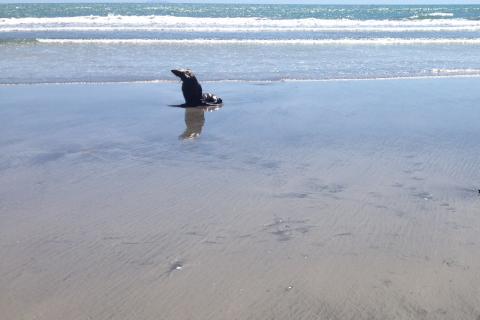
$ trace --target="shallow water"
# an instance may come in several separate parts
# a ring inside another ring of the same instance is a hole
[[[476,319],[480,314],[480,262],[478,234],[480,227],[478,186],[480,182],[479,111],[478,79],[432,79],[428,80],[406,80],[284,83],[205,83],[205,89],[221,96],[226,103],[222,109],[207,113],[168,106],[183,102],[178,84],[153,84],[0,86],[1,124],[0,155],[0,309],[5,318],[68,319],[159,319],[269,319],[387,319],[393,314],[400,319]]]

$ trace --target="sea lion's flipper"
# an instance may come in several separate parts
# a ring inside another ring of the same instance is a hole
[[[218,105],[223,103],[221,102],[223,102],[221,98],[216,96],[216,95],[209,93],[204,93],[202,96],[202,102],[207,105]]]

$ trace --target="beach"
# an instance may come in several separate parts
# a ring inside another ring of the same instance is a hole
[[[223,81],[203,82],[204,90],[221,95],[225,106],[212,112],[174,107],[183,102],[179,83],[137,83],[0,85],[0,299],[1,319],[356,319],[480,319],[480,194],[480,137],[479,77],[454,78],[344,81],[231,82]]]

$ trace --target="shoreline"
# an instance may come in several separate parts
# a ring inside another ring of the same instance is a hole
[[[384,81],[407,80],[428,80],[445,79],[480,78],[480,74],[469,74],[465,75],[443,75],[421,76],[389,77],[367,78],[349,78],[341,79],[343,78],[327,79],[291,79],[269,80],[201,80],[201,83],[235,83],[256,84],[273,83],[271,84],[280,83],[299,83],[336,82],[349,82],[372,81]],[[56,85],[99,85],[122,84],[167,84],[178,83],[178,80],[134,80],[132,81],[101,81],[97,82],[93,81],[53,82],[29,83],[0,83],[0,87],[27,86]]]

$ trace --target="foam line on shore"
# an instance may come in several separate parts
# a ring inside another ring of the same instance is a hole
[[[406,80],[419,80],[438,79],[461,78],[480,78],[480,69],[478,74],[454,74],[454,73],[442,75],[438,74],[434,75],[420,76],[385,77],[363,78],[338,78],[316,79],[295,79],[261,80],[232,79],[214,80],[202,80],[202,83],[250,83],[254,84],[257,83],[261,84],[274,83],[303,82],[339,82],[362,81],[383,81]],[[175,80],[169,80],[156,79],[152,80],[112,81],[78,81],[56,82],[34,82],[30,83],[26,82],[12,83],[0,83],[0,86],[45,85],[97,85],[120,84],[171,84],[180,82]]]
[[[138,45],[480,45],[480,38],[462,38],[458,39],[452,38],[439,38],[435,39],[421,38],[412,38],[408,39],[400,38],[380,38],[358,39],[345,38],[341,39],[67,39],[39,38],[35,40],[40,43],[51,44],[88,44],[111,45],[119,44]]]
[[[207,27],[203,26],[187,27],[142,26],[36,26],[26,27],[22,26],[4,27],[0,26],[0,33],[13,32],[168,32],[179,33],[183,32],[188,33],[263,33],[272,32],[281,33],[304,32],[320,33],[321,32],[342,32],[359,33],[366,32],[375,33],[388,32],[392,33],[419,32],[476,32],[480,31],[480,25],[472,26],[436,26],[414,27],[227,27],[217,26]]]

